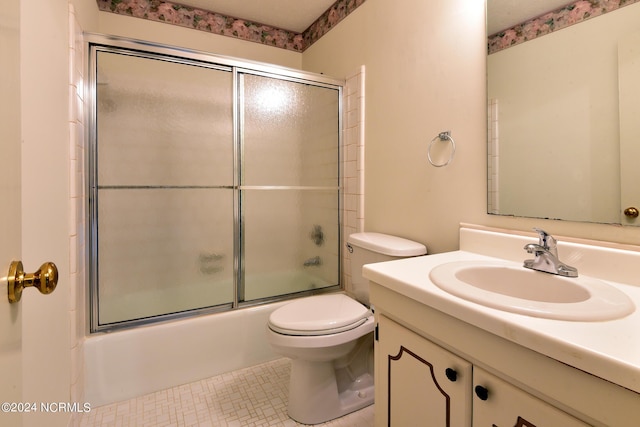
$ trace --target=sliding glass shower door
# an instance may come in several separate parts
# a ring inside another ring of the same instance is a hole
[[[240,79],[241,137],[242,146],[241,179],[244,285],[241,294],[243,300],[248,301],[333,286],[339,283],[339,184],[338,180],[339,114],[339,90],[259,75],[241,74]]]
[[[99,325],[110,324],[199,308],[233,303],[234,251],[234,161],[232,99],[232,70],[206,67],[196,63],[175,62],[108,51],[98,51],[97,56],[96,112],[97,116],[96,174],[97,254],[97,295],[99,303]]]
[[[89,161],[91,324],[92,331],[106,330],[203,312],[221,311],[340,286],[340,202],[339,167],[341,86],[275,72],[242,68],[228,59],[217,62],[207,56],[164,48],[157,52],[101,44],[90,46],[91,87],[93,100]]]

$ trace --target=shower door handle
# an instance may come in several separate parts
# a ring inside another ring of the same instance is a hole
[[[35,273],[24,273],[22,261],[13,261],[10,266],[7,277],[8,287],[8,298],[10,303],[17,303],[21,298],[23,289],[27,287],[34,287],[39,290],[42,294],[50,294],[55,290],[58,280],[58,270],[55,264],[51,262],[45,262]]]

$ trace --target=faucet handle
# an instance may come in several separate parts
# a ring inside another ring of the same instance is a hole
[[[534,227],[533,230],[537,232],[539,236],[539,245],[550,252],[555,256],[557,256],[557,240],[543,229]]]

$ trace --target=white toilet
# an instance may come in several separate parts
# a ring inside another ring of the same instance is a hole
[[[303,424],[318,424],[343,416],[373,403],[373,341],[374,319],[372,312],[369,308],[369,287],[367,279],[362,277],[362,266],[366,264],[426,254],[426,247],[422,244],[398,237],[378,233],[367,232],[351,234],[348,239],[348,248],[351,253],[351,266],[353,298],[341,293],[324,294],[296,300],[274,311],[270,316],[267,331],[268,339],[275,352],[292,359],[290,382],[288,413],[291,418]]]

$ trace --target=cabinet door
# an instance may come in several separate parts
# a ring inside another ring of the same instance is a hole
[[[471,399],[472,371],[471,364],[385,317],[381,315],[378,318],[378,340],[376,344],[376,391],[375,420],[376,426],[403,427],[423,426],[428,427],[469,427],[471,419]]]
[[[587,427],[588,425],[566,413],[534,397],[512,385],[474,366],[473,375],[474,390],[473,407],[473,427],[480,427]]]

